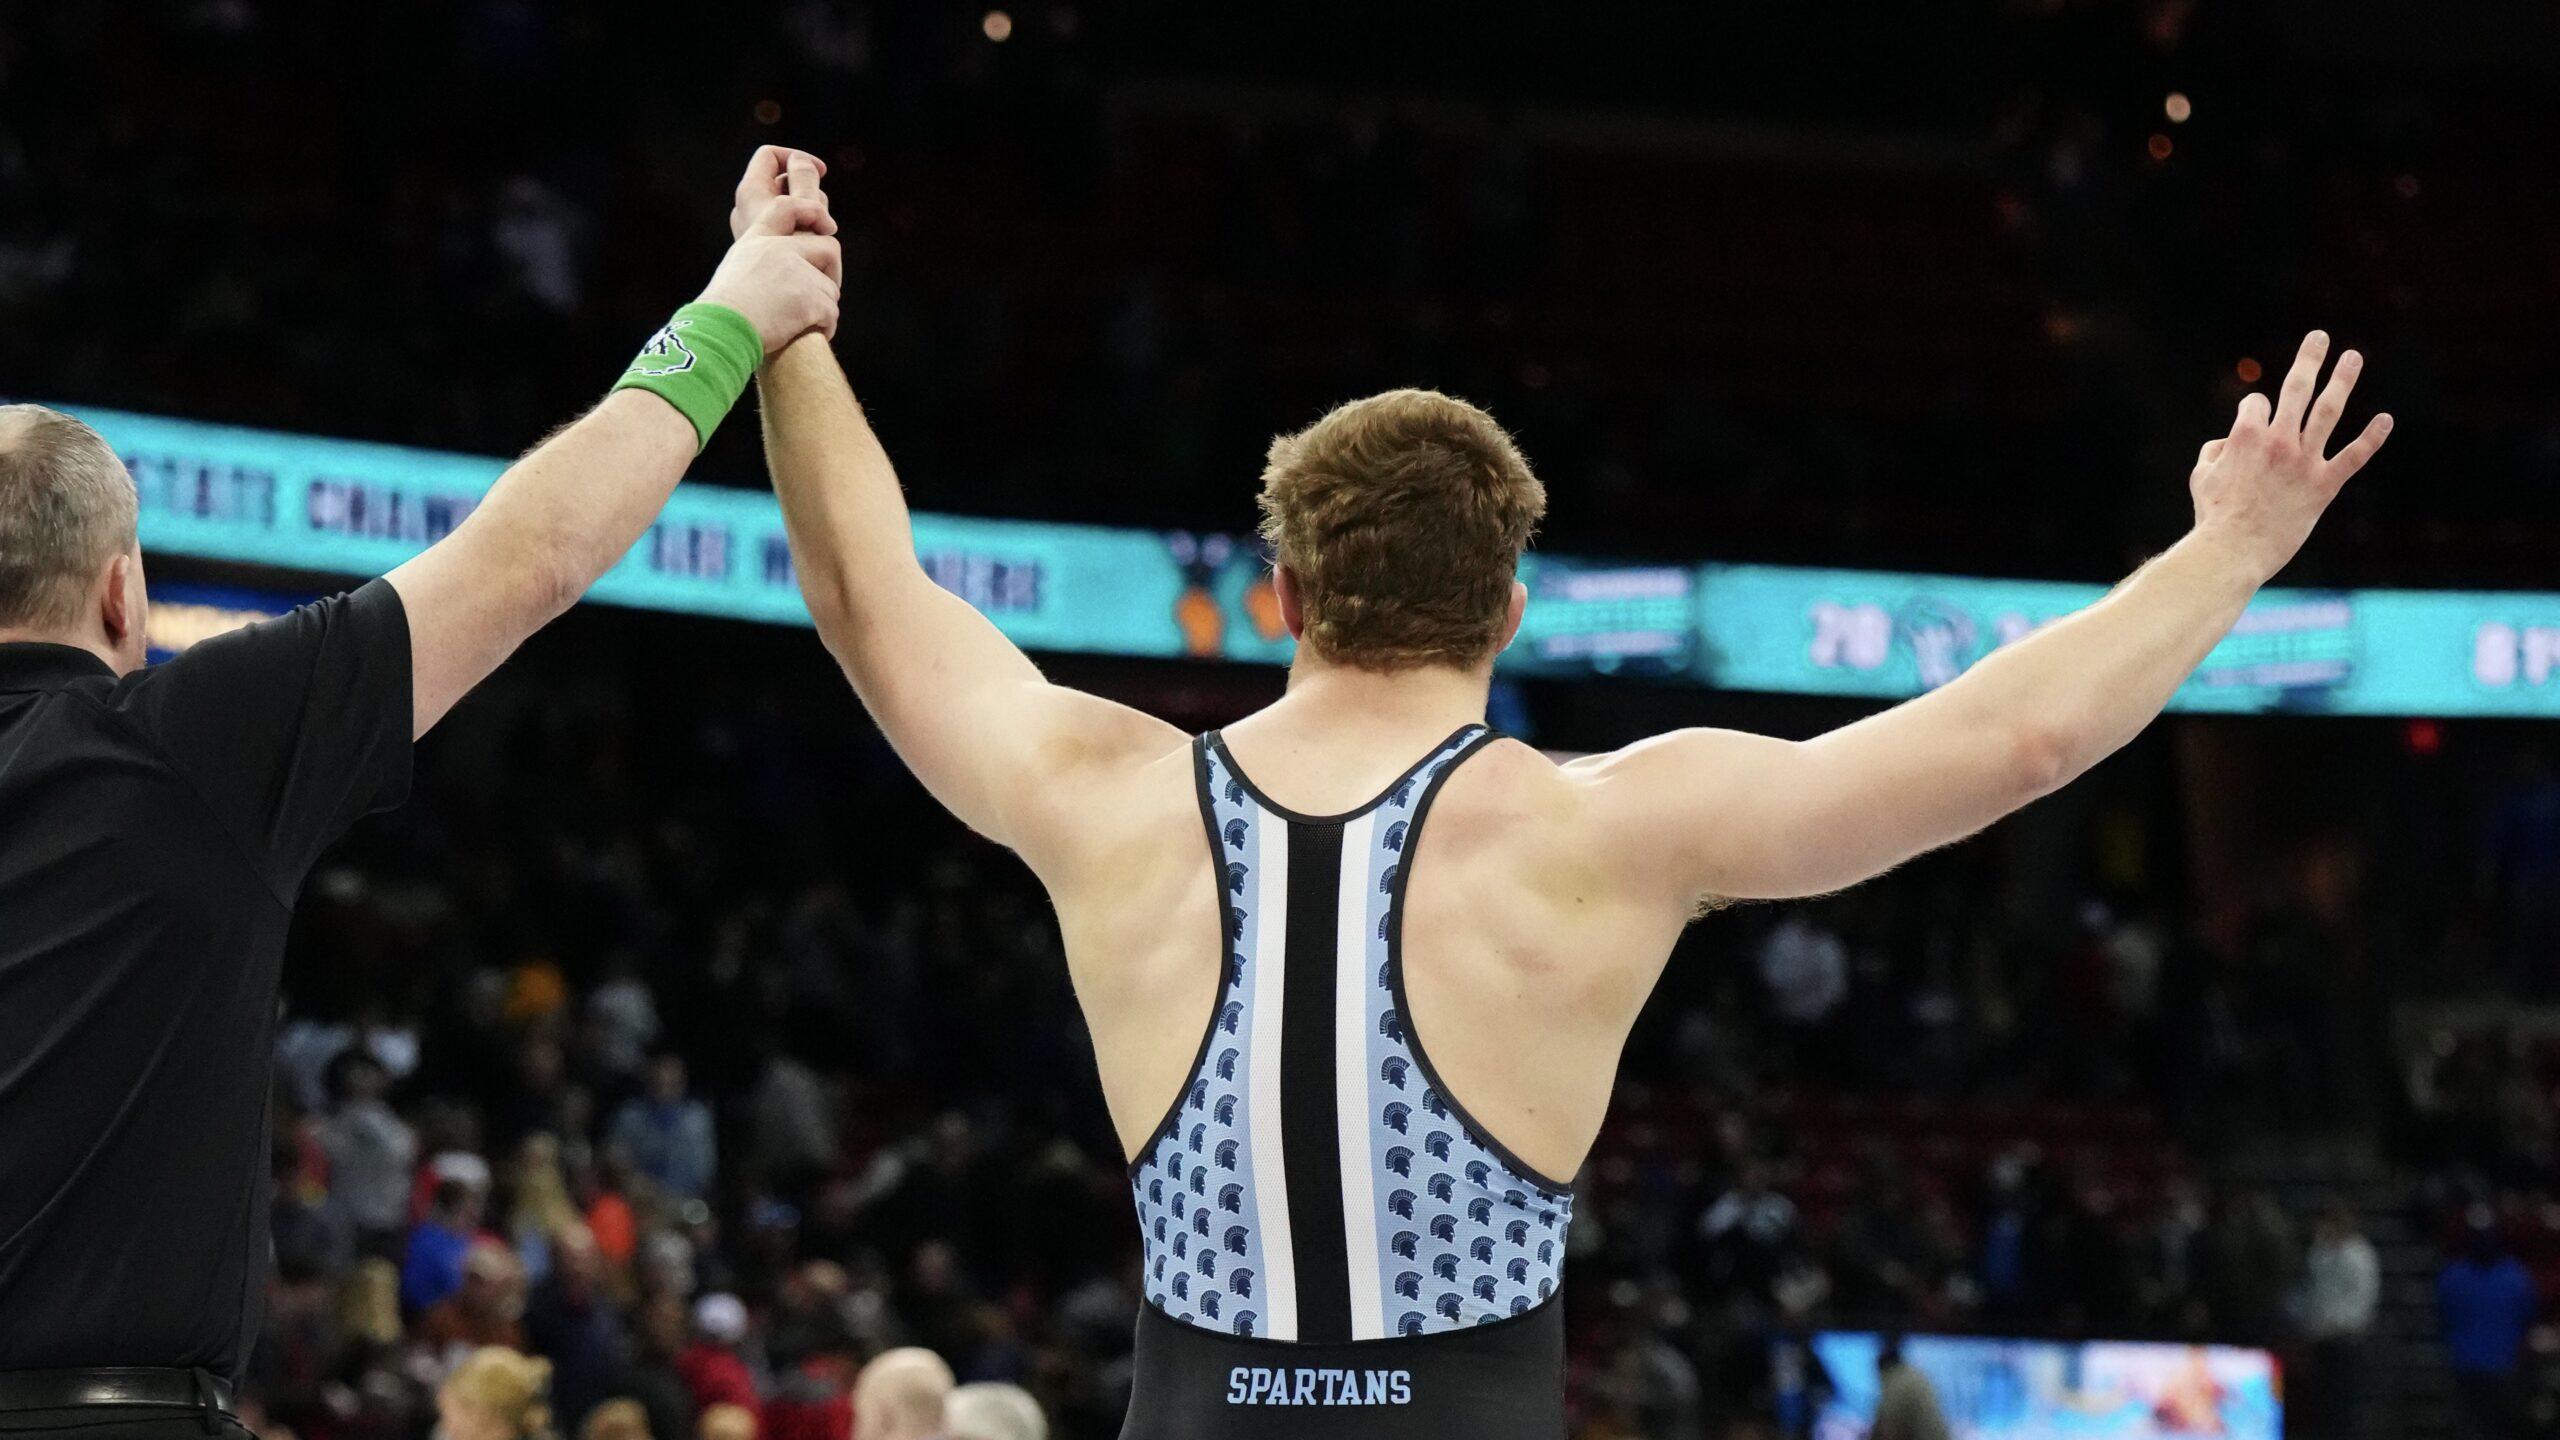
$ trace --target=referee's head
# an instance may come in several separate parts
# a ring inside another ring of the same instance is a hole
[[[129,473],[108,444],[90,426],[37,404],[0,405],[0,641],[39,641],[73,646],[96,654],[121,675],[141,667],[146,657],[147,597],[137,535],[136,493]]]

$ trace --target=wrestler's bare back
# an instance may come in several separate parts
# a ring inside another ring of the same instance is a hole
[[[1572,1177],[1598,1132],[1625,1037],[1696,902],[1612,859],[1596,766],[1561,766],[1525,743],[1501,737],[1472,753],[1442,784],[1407,871],[1403,947],[1410,1025],[1453,1092],[1495,1139],[1542,1174]],[[1131,763],[1118,784],[1090,784],[1076,815],[1080,855],[1074,864],[1044,866],[1111,1112],[1125,1152],[1143,1144],[1188,1076],[1221,985],[1220,880],[1203,823],[1190,737],[1160,726],[1160,753]],[[1450,735],[1448,717],[1380,725],[1345,724],[1316,705],[1285,700],[1223,729],[1234,762],[1274,802],[1309,815],[1332,815],[1366,804]]]

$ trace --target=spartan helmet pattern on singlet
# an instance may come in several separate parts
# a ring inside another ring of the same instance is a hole
[[[1423,817],[1440,780],[1490,735],[1479,725],[1460,731],[1369,806],[1339,818],[1300,817],[1261,798],[1212,734],[1195,746],[1207,837],[1215,853],[1228,946],[1222,986],[1189,1084],[1132,1171],[1149,1303],[1186,1325],[1242,1336],[1319,1344],[1429,1334],[1521,1316],[1552,1298],[1558,1285],[1572,1195],[1514,1161],[1444,1092],[1405,1019],[1400,949],[1404,874]]]

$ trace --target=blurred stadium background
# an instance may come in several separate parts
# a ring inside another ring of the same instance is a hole
[[[0,4],[0,395],[477,455],[514,454],[586,402],[711,260],[739,158],[769,140],[828,156],[851,270],[841,351],[921,509],[1142,530],[1197,591],[1241,530],[1266,438],[1344,397],[1408,382],[1464,393],[1513,426],[1556,497],[1545,547],[1640,595],[1704,605],[1702,562],[2102,583],[2178,533],[2192,451],[2303,328],[2322,324],[2375,358],[2361,402],[2403,422],[2285,583],[2315,589],[2307,641],[2170,719],[2088,779],[1977,840],[1827,903],[1732,910],[1694,928],[1636,1038],[1572,1239],[1573,1413],[1584,1440],[1840,1434],[1861,1332],[2226,1345],[2273,1352],[2287,1434],[2412,1437],[2560,1431],[2560,1343],[2532,1297],[2560,1287],[2560,700],[2559,599],[2470,595],[2441,657],[2364,628],[2373,589],[2533,590],[2560,540],[2558,11],[2529,1],[1973,0],[1196,7],[1145,0],[746,0],[684,12],[594,2]],[[608,1396],[642,1400],[653,1440],[689,1440],[703,1405],[748,1402],[773,1440],[846,1440],[845,1378],[884,1345],[929,1345],[964,1377],[1026,1384],[1069,1440],[1116,1432],[1137,1286],[1126,1194],[1045,904],[1017,864],[944,820],[894,762],[807,631],[653,606],[577,611],[461,711],[423,752],[417,795],[323,867],[298,926],[278,1063],[274,1299],[253,1385],[270,1433],[339,1440],[421,1437],[459,1347],[496,1340],[547,1355],[570,1433]],[[1991,644],[1995,608],[1914,611],[1925,585],[1884,606],[1874,685],[1792,696],[1714,686],[1716,652],[1611,656],[1614,627],[1503,683],[1496,719],[1562,751],[1697,722],[1811,734]],[[318,527],[330,455],[205,431],[158,447],[156,576],[198,585],[167,643],[344,579],[318,549],[191,546],[182,522]],[[1187,591],[1158,651],[1061,654],[1057,670],[1197,728],[1239,714],[1281,681],[1252,655],[1253,597]],[[690,483],[761,489],[753,424],[732,420]],[[2357,675],[2441,660],[2429,703],[2357,700]],[[953,583],[1044,585],[980,567],[960,527]],[[1997,1421],[1988,1380],[1947,1398]]]

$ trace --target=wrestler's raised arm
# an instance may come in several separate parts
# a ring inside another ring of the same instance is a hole
[[[2252,596],[2292,558],[2338,491],[2382,446],[2392,422],[2378,415],[2334,458],[2325,452],[2362,365],[2355,351],[2343,353],[2326,388],[2313,398],[2329,341],[2318,331],[2307,337],[2274,405],[2255,393],[2243,400],[2229,434],[2205,446],[2189,480],[2196,514],[2190,532],[2099,601],[2000,649],[1939,690],[1803,743],[1719,730],[1678,731],[1567,768],[1588,785],[1598,831],[1622,850],[1621,863],[1674,902],[1802,896],[1841,889],[1972,833],[2075,778],[2139,733],[2236,621]]]
[[[803,339],[775,357],[760,379],[767,453],[803,593],[822,637],[893,746],[937,800],[973,829],[1020,852],[1036,871],[1067,863],[1078,854],[1057,819],[1072,812],[1076,796],[1110,780],[1117,769],[1182,751],[1186,737],[1166,723],[1124,705],[1049,682],[1033,662],[973,606],[938,585],[921,567],[900,482],[831,351],[821,339]]]

